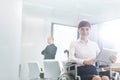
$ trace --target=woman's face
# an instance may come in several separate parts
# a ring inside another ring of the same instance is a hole
[[[82,27],[78,29],[79,35],[80,33],[81,38],[88,38],[91,28],[89,27]]]

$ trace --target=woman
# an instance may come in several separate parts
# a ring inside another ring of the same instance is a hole
[[[85,21],[81,21],[78,26],[78,30],[80,37],[80,39],[71,43],[69,51],[69,60],[72,62],[74,62],[78,64],[79,66],[77,70],[78,74],[81,78],[81,80],[109,80],[109,77],[107,76],[101,76],[103,77],[98,76],[98,73],[96,69],[95,64],[96,57],[98,54],[100,50],[99,51],[98,45],[94,42],[90,41],[88,38],[91,28],[91,26],[89,22]]]

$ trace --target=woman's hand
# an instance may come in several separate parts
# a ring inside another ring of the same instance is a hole
[[[91,58],[93,59],[84,60],[83,64],[86,65],[93,65],[95,63],[96,59],[95,58]]]
[[[110,58],[111,62],[114,63],[117,61],[117,57],[115,55],[111,55]]]

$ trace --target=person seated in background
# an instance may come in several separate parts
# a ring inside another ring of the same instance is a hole
[[[71,43],[70,45],[69,52],[69,61],[72,62],[77,63],[78,66],[77,71],[79,73],[77,73],[81,78],[81,80],[109,80],[109,77],[107,76],[100,76],[99,77],[98,72],[95,65],[96,60],[96,56],[99,54],[100,50],[97,44],[97,43],[94,42],[88,39],[89,33],[90,35],[91,26],[89,22],[87,21],[81,21],[78,26],[78,30],[80,37],[80,39]]]
[[[54,38],[51,36],[49,36],[47,40],[48,44],[45,49],[40,53],[43,55],[44,55],[44,59],[55,59],[56,51],[57,53],[57,48],[54,43]]]

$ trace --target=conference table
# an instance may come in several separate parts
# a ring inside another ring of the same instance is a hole
[[[113,72],[114,71],[120,72],[120,63],[114,63],[109,66],[111,67],[105,67],[104,70],[110,70],[110,68]]]

